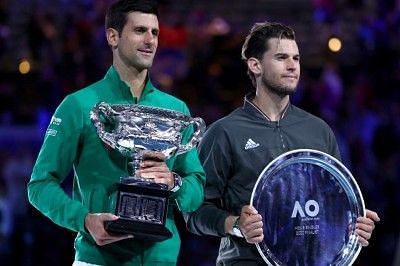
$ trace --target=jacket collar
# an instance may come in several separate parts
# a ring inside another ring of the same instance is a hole
[[[281,121],[284,120],[289,113],[292,108],[290,101],[282,113],[280,118],[279,121],[271,121],[271,119],[257,106],[252,102],[255,96],[255,92],[251,92],[247,94],[246,94],[244,98],[244,100],[243,109],[254,116],[258,119],[261,119],[265,121],[269,124],[269,123],[273,123],[273,124]]]
[[[113,84],[115,84],[118,89],[121,93],[123,97],[128,99],[137,98],[132,95],[129,85],[126,82],[121,79],[119,74],[114,67],[115,66],[111,66],[108,70],[104,78],[105,80],[109,80]],[[141,98],[143,98],[148,94],[154,91],[155,89],[150,79],[149,75],[147,75],[146,79],[146,83],[144,88],[142,92]]]

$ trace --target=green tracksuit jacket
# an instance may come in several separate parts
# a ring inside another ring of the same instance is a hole
[[[180,239],[173,218],[173,207],[177,205],[182,212],[191,212],[195,210],[203,203],[205,176],[201,165],[199,161],[196,149],[171,158],[166,162],[169,168],[180,175],[183,179],[183,184],[180,190],[173,194],[167,217],[166,226],[173,234],[173,238],[160,242],[146,242],[133,239],[125,240],[100,247],[96,245],[94,241],[83,225],[85,217],[88,213],[114,212],[110,191],[121,176],[127,176],[127,159],[114,150],[107,149],[97,135],[96,130],[90,119],[89,113],[95,104],[102,101],[112,104],[138,104],[170,109],[189,114],[188,109],[184,102],[158,90],[148,80],[139,100],[131,95],[129,86],[121,80],[115,69],[111,67],[103,79],[66,97],[56,110],[48,128],[28,186],[28,195],[30,203],[38,209],[55,223],[78,233],[75,242],[75,260],[102,265],[151,265],[176,264],[180,243]],[[73,189],[73,197],[68,196],[60,185],[73,167],[74,172]],[[190,129],[184,133],[183,142],[187,142],[190,137]]]

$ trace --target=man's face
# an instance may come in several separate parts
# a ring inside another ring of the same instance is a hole
[[[119,56],[125,65],[129,67],[134,67],[139,71],[150,68],[154,58],[158,44],[159,25],[157,15],[138,12],[130,12],[127,16],[127,20],[118,39],[117,50]]]
[[[300,59],[298,47],[294,40],[273,38],[268,40],[268,45],[269,49],[265,52],[261,61],[260,60],[262,71],[261,76],[263,85],[271,92],[281,96],[292,95],[295,91],[299,80],[300,72]]]

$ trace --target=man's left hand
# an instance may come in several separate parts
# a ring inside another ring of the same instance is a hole
[[[381,220],[380,219],[377,213],[373,211],[366,209],[366,216],[364,217],[359,217],[357,218],[356,229],[355,231],[358,236],[358,240],[362,246],[368,246],[369,244],[368,240],[370,239],[373,231],[375,227],[375,222],[379,222]]]

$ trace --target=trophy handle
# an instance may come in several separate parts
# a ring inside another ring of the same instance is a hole
[[[184,153],[193,148],[197,146],[201,139],[204,134],[206,127],[205,123],[203,119],[199,117],[196,117],[191,120],[190,124],[194,124],[195,126],[195,130],[192,137],[188,143],[184,145],[180,145],[175,155],[178,155]]]
[[[90,112],[90,118],[96,128],[99,138],[108,145],[112,148],[115,149],[117,143],[113,134],[110,133],[105,130],[105,126],[103,122],[101,120],[101,116],[102,114],[106,114],[115,113],[115,112],[111,107],[111,106],[104,102],[99,102],[101,103],[96,104],[95,108],[93,108]],[[106,115],[107,119],[111,119],[107,116]]]

